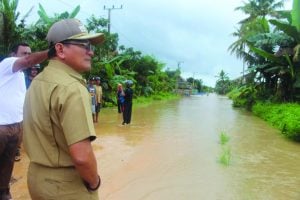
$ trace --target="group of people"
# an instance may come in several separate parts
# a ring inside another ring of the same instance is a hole
[[[102,99],[103,93],[101,85],[101,78],[97,76],[98,77],[91,77],[88,82],[87,87],[91,97],[90,98],[91,107],[93,120],[94,123],[98,123],[99,114],[102,104]]]
[[[30,162],[27,174],[27,182],[30,195],[32,200],[55,199],[98,199],[98,189],[102,183],[98,172],[97,161],[91,144],[96,138],[94,123],[97,123],[102,101],[102,90],[100,77],[91,77],[87,84],[82,75],[91,69],[91,59],[94,54],[91,46],[105,42],[103,33],[90,34],[78,19],[64,19],[53,24],[47,34],[48,50],[32,53],[28,44],[20,43],[14,46],[11,54],[0,62],[0,189],[0,200],[8,200],[12,199],[10,191],[10,182],[15,161],[20,159],[20,145],[22,141]],[[117,92],[118,106],[118,112],[123,114],[123,125],[130,124],[131,120],[133,92],[132,88],[133,82],[128,79],[125,83],[125,91],[119,83]],[[41,73],[39,64],[47,60],[50,61]]]
[[[133,90],[132,88],[133,82],[130,80],[126,80],[125,83],[126,88],[123,91],[123,87],[121,83],[118,84],[117,89],[117,99],[118,113],[122,113],[123,115],[123,120],[122,125],[130,124],[131,121],[132,109]],[[89,78],[87,85],[87,89],[90,94],[90,101],[93,120],[94,123],[98,123],[99,114],[102,106],[103,97],[103,91],[101,85],[101,78],[97,76]]]
[[[101,33],[90,34],[81,22],[75,19],[64,19],[53,24],[47,34],[48,50],[32,53],[28,45],[17,45],[10,57],[6,58],[0,62],[0,173],[0,200],[12,200],[9,184],[14,166],[14,159],[23,129],[23,144],[30,161],[27,174],[27,180],[30,197],[34,200],[53,199],[99,199],[97,191],[101,184],[101,179],[98,172],[97,161],[91,144],[96,138],[94,123],[92,112],[90,105],[91,98],[86,86],[86,82],[81,74],[90,70],[93,53],[92,45],[102,44],[105,36]],[[26,91],[25,77],[23,71],[48,59],[48,64],[31,82],[30,87]]]
[[[131,120],[132,108],[133,90],[131,87],[132,87],[133,83],[131,80],[127,80],[126,79],[125,84],[126,87],[124,91],[123,88],[122,84],[118,84],[117,91],[117,99],[118,113],[123,113],[123,120],[122,125],[130,124]]]

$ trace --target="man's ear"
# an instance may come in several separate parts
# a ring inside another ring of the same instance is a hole
[[[64,58],[65,57],[64,52],[64,48],[63,44],[57,43],[57,45],[56,43],[54,47],[56,50],[56,55],[61,58]]]

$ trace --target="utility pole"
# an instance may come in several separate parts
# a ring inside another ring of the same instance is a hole
[[[193,72],[193,78],[192,87],[194,90],[194,84],[195,80],[194,82],[195,78],[194,80],[195,72]]]
[[[123,7],[123,5],[119,6],[121,7],[116,7],[113,5],[114,6],[107,8],[104,4],[104,10],[108,10],[108,33],[110,34],[111,20],[111,10],[118,9],[122,9]]]
[[[177,61],[177,66],[179,70],[180,68],[180,64],[185,62],[183,61]]]
[[[176,90],[178,93],[179,87],[179,79],[180,77],[179,74],[176,78]],[[181,71],[180,70],[180,65],[185,62],[183,61],[177,61],[177,70]]]

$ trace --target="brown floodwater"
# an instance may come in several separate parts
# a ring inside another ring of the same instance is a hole
[[[225,97],[214,95],[199,95],[197,96],[183,97],[182,99],[156,103],[142,107],[134,107],[131,125],[121,126],[122,118],[116,109],[103,109],[100,114],[100,122],[95,125],[98,138],[93,144],[98,162],[99,173],[102,177],[102,185],[99,191],[100,200],[192,200],[196,199],[211,200],[300,200],[300,144],[288,140],[281,136],[279,131],[273,128],[265,122],[246,111],[232,108],[230,100]],[[16,163],[13,176],[15,180],[11,187],[14,200],[24,200],[29,199],[26,182],[26,172],[28,164],[28,159],[23,151],[22,161]],[[218,161],[225,149],[229,149],[231,157],[228,167]],[[220,142],[220,132],[226,133],[230,138],[229,142],[222,146]]]

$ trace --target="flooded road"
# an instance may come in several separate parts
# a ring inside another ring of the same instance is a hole
[[[97,141],[93,143],[99,165],[98,167],[103,181],[99,194],[101,200],[192,200],[196,199],[215,200],[300,200],[300,144],[289,141],[282,137],[279,132],[260,119],[247,112],[232,108],[231,101],[224,97],[212,95],[185,97],[180,100],[156,103],[143,107],[134,107],[131,125],[121,126],[122,118],[116,109],[103,109],[100,114],[100,122],[95,126],[98,137]],[[14,200],[29,199],[26,183],[26,168],[28,164],[28,160],[24,154],[22,161],[16,164],[14,174],[16,181],[12,186]],[[231,138],[226,146],[230,149],[231,157],[229,165],[225,166],[218,162],[222,150],[222,146],[219,141],[220,132],[224,132]]]

